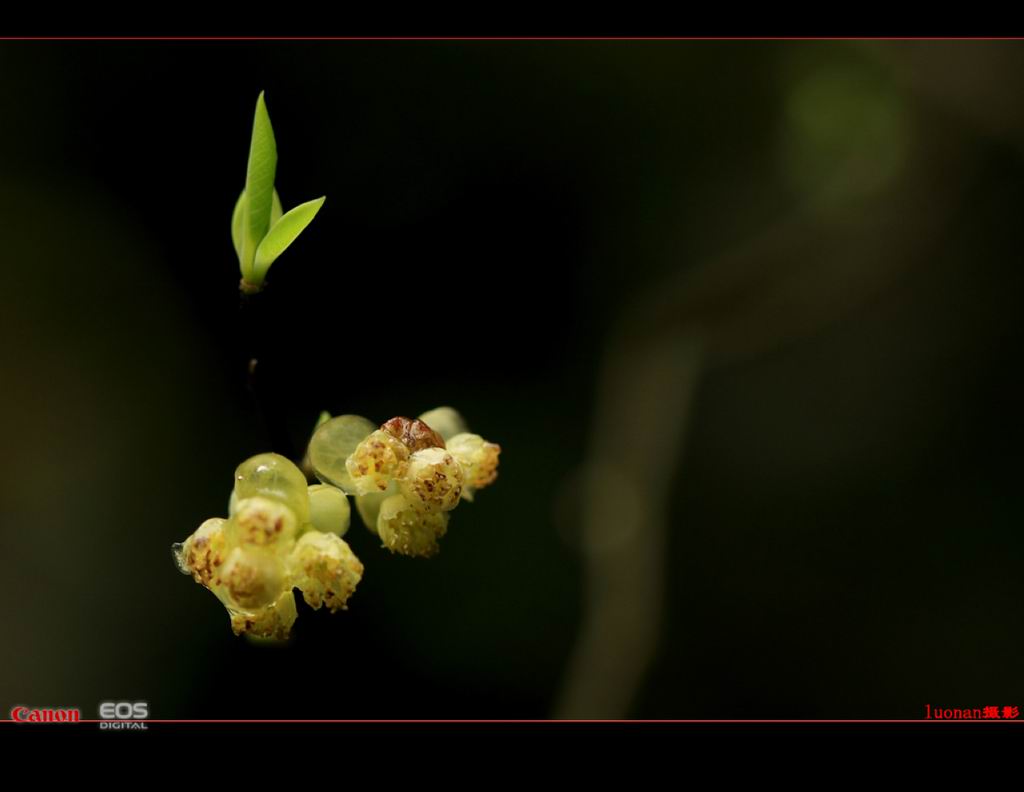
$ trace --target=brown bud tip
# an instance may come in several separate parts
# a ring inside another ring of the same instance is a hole
[[[402,442],[412,453],[429,448],[445,448],[445,442],[441,435],[432,429],[425,423],[418,419],[411,419],[404,417],[395,417],[382,424],[381,429]]]

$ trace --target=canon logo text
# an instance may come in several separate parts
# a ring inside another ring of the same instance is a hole
[[[78,722],[81,716],[79,709],[67,709],[45,708],[35,709],[22,706],[16,706],[11,711],[10,716],[13,721],[21,723],[65,723]]]

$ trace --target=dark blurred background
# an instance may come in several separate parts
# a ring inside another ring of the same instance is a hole
[[[620,717],[922,717],[926,708],[1024,704],[1024,502],[1020,488],[1021,214],[1024,198],[1024,47],[1018,42],[590,42],[4,42],[0,47],[0,622],[0,713],[14,705],[79,707],[91,718],[101,700],[147,700],[155,718]],[[268,431],[246,388],[230,218],[244,178],[255,97],[263,89],[278,140],[278,189],[286,208],[326,193],[323,212],[270,272],[260,370],[267,397],[300,450],[321,409],[382,420],[450,403],[503,451],[499,482],[456,512],[439,556],[429,562],[390,556],[354,516],[348,539],[367,570],[347,613],[313,612],[303,606],[289,647],[264,648],[232,636],[223,606],[173,567],[169,548],[209,517],[225,515],[235,465],[270,446]],[[670,486],[658,497],[621,470],[624,522],[650,497],[662,519],[629,525],[603,552],[588,546],[586,468],[602,436],[635,437],[630,422],[677,409],[676,389],[653,386],[634,408],[628,375],[607,362],[609,347],[642,350],[663,340],[700,352],[655,368],[693,385],[655,460]],[[602,591],[623,593],[620,622],[655,614],[653,635],[603,634],[633,671],[607,674],[573,649]],[[605,584],[593,560],[627,558],[646,552],[660,585]],[[615,686],[610,702],[578,692]]]

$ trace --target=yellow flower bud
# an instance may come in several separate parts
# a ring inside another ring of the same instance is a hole
[[[226,520],[222,518],[207,519],[182,545],[175,545],[175,558],[180,571],[191,575],[197,583],[209,588],[214,574],[226,559],[228,547],[224,532]]]
[[[299,524],[303,524],[309,521],[309,510],[306,478],[299,468],[287,458],[273,453],[263,453],[250,458],[237,467],[235,475],[235,492],[238,500],[258,496],[267,497],[286,504],[292,509]]]
[[[457,506],[462,493],[463,483],[463,472],[461,467],[452,455],[442,448],[429,448],[414,453],[410,458],[406,477],[400,481],[399,487],[408,500],[423,510],[434,511],[449,511]]]
[[[289,562],[294,584],[301,589],[305,600],[314,610],[326,605],[332,612],[347,607],[347,601],[360,581],[364,570],[363,565],[354,554],[348,544],[336,534],[311,531],[300,537],[291,555]]]
[[[231,609],[254,610],[270,604],[280,596],[284,582],[284,572],[282,562],[271,552],[252,545],[235,547],[230,553],[225,563],[213,578],[211,589]]]
[[[243,499],[237,501],[235,513],[228,521],[226,529],[233,543],[266,546],[278,543],[288,544],[295,537],[298,527],[296,516],[286,504],[268,498],[257,496]]]
[[[409,556],[430,557],[438,552],[438,541],[446,533],[449,514],[443,511],[430,511],[419,509],[403,495],[399,494],[389,497],[381,504],[377,525],[377,532],[385,547],[394,552]]]
[[[497,477],[498,459],[501,449],[499,445],[485,441],[481,436],[469,433],[462,433],[451,438],[447,444],[448,451],[458,460],[464,471],[466,486],[475,489],[483,488],[494,482]]]
[[[383,430],[376,430],[360,443],[346,462],[346,468],[354,484],[357,494],[365,494],[375,491],[385,491],[392,478],[400,478],[404,476],[409,461],[409,449],[398,439]]]
[[[284,640],[288,638],[292,627],[297,617],[294,593],[288,588],[280,594],[276,600],[264,607],[249,611],[241,611],[229,610],[232,629],[235,635],[245,634],[257,638]]]
[[[313,530],[344,536],[349,527],[351,518],[351,508],[345,493],[333,486],[320,484],[308,487],[310,506],[310,524]]]

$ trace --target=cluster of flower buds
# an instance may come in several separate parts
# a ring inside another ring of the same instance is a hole
[[[325,604],[331,611],[342,610],[362,577],[363,565],[342,538],[350,524],[350,505],[345,495],[336,488],[322,485],[308,486],[304,474],[288,458],[268,453],[249,458],[238,467],[229,506],[229,517],[206,520],[186,541],[174,547],[176,561],[180,570],[214,593],[227,608],[234,633],[281,640],[287,638],[297,615],[293,589],[298,587],[307,603],[316,610]]]
[[[349,415],[332,418],[318,427],[310,443],[309,458],[313,471],[320,480],[355,496],[358,512],[369,529],[378,535],[387,549],[402,555],[428,557],[438,552],[438,540],[446,533],[451,512],[463,499],[472,501],[474,492],[496,480],[500,447],[468,432],[462,417],[450,407],[442,407],[415,418],[395,417],[377,427],[365,418]]]
[[[178,568],[215,594],[229,612],[234,633],[280,640],[287,638],[297,616],[293,590],[297,587],[314,610],[326,605],[332,612],[344,608],[361,579],[364,567],[343,539],[351,521],[348,495],[353,495],[361,518],[390,551],[410,556],[430,557],[438,551],[438,540],[446,533],[450,514],[462,499],[472,501],[475,492],[496,480],[500,447],[468,432],[462,417],[450,407],[442,407],[415,418],[394,417],[378,427],[366,418],[348,415],[321,419],[310,442],[306,460],[321,484],[309,486],[305,474],[287,458],[267,452],[244,461],[237,469],[227,518],[208,519],[186,541],[173,547]]]

